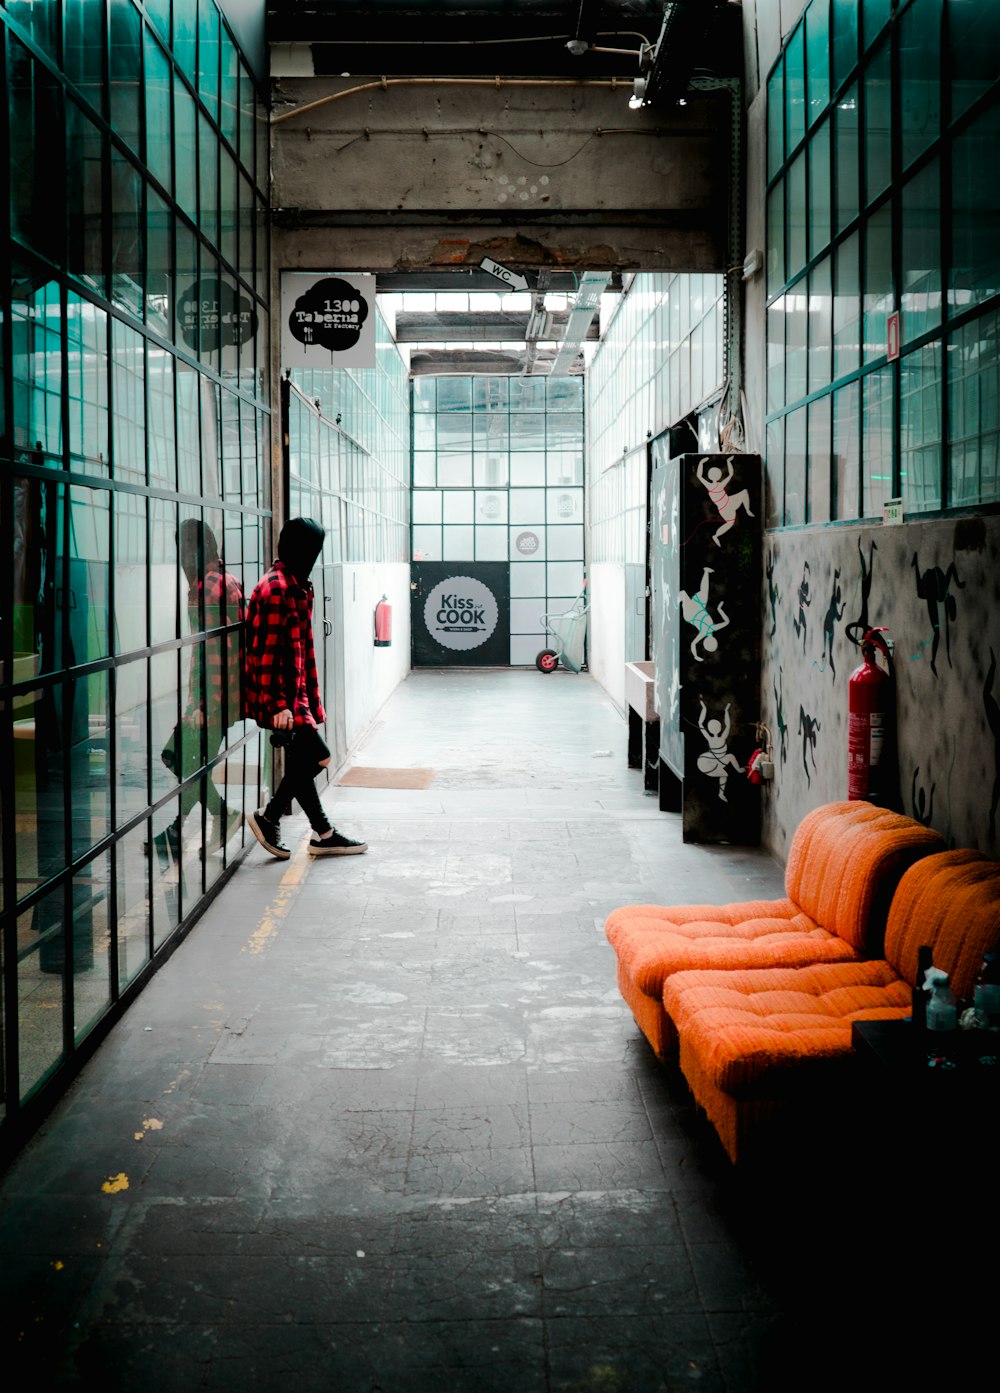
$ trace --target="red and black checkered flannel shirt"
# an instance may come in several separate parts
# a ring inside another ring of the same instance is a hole
[[[204,578],[192,582],[188,594],[188,614],[191,633],[230,626],[224,638],[214,637],[195,647],[191,667],[187,715],[200,711],[209,727],[219,725],[224,730],[243,717],[241,681],[243,666],[242,650],[246,607],[242,586],[235,576],[224,571],[218,558],[207,564]]]
[[[310,582],[301,583],[281,561],[276,560],[255,588],[249,602],[247,616],[246,700],[248,714],[262,726],[270,729],[276,713],[283,708],[291,709],[295,726],[318,725],[324,721],[325,713],[320,693],[312,626],[314,588]]]

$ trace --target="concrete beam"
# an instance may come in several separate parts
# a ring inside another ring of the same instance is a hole
[[[630,110],[627,89],[560,85],[391,85],[358,92],[370,79],[288,79],[276,94],[273,131],[273,199],[276,228],[295,232],[297,265],[399,271],[476,265],[487,255],[518,271],[539,268],[717,271],[723,268],[728,197],[729,98],[725,93],[699,92],[676,112]],[[353,93],[296,115],[296,107],[350,89]]]

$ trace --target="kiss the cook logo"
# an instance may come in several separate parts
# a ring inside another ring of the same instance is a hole
[[[430,593],[425,603],[424,616],[427,629],[432,638],[445,647],[457,651],[466,651],[479,647],[489,639],[496,627],[499,615],[497,601],[488,587],[476,579],[465,576],[452,576],[437,584]]]

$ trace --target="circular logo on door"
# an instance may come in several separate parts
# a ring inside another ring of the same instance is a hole
[[[523,555],[533,555],[538,551],[540,543],[537,534],[531,531],[525,531],[518,534],[515,543],[516,550]]]
[[[499,615],[497,601],[488,587],[478,580],[465,576],[454,576],[436,584],[425,602],[424,617],[428,633],[441,645],[452,650],[465,651],[477,648],[488,640],[496,628]]]

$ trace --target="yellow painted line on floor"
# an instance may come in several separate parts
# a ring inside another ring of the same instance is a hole
[[[307,836],[288,864],[280,880],[277,891],[270,905],[263,915],[257,928],[241,951],[256,957],[263,954],[276,936],[282,924],[286,919],[303,883],[308,863],[308,859],[305,849],[308,840]]]

